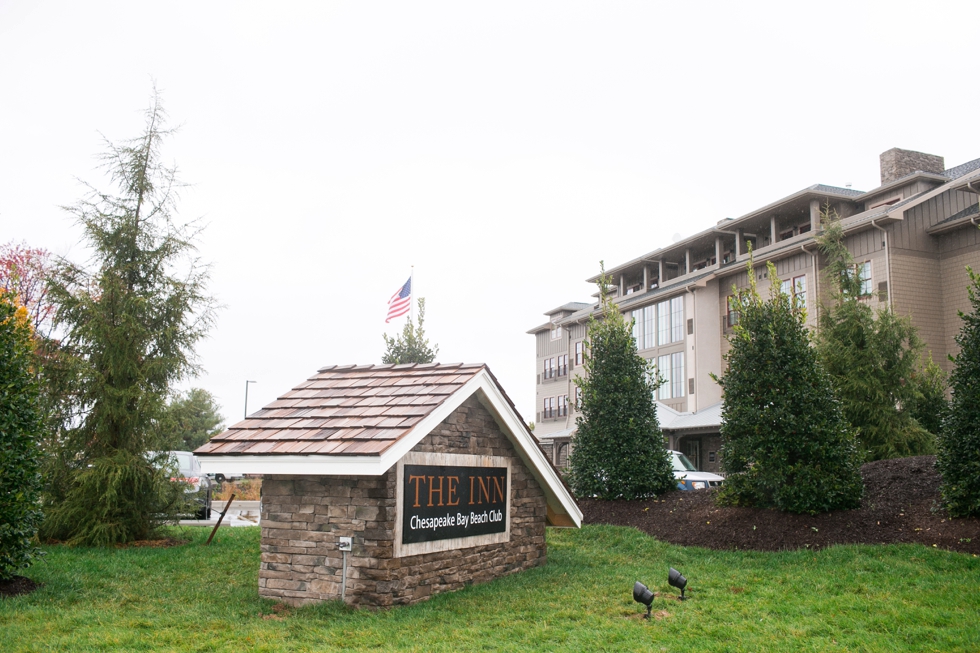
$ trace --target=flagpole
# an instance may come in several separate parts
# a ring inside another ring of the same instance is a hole
[[[415,293],[416,293],[414,281],[414,265],[412,265],[410,275],[410,286],[411,290],[410,301],[410,323],[414,325],[414,317]]]

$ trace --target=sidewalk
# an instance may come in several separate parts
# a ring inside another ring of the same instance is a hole
[[[221,523],[221,527],[257,526],[260,522],[260,501],[233,501]],[[179,525],[204,526],[214,526],[217,522],[225,503],[226,502],[214,502],[212,505],[211,518],[207,520],[179,520]]]

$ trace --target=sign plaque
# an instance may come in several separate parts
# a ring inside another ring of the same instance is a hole
[[[409,544],[500,533],[506,532],[509,506],[508,467],[483,467],[404,464],[401,493],[402,505],[402,544]]]

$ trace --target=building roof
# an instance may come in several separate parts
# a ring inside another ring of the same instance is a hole
[[[582,311],[582,310],[595,308],[597,304],[581,302],[569,302],[559,307],[546,312],[545,315],[552,316],[557,313],[562,312],[567,312],[573,315]],[[529,329],[526,333],[534,335],[541,332],[553,330],[556,325],[567,323],[568,315],[562,317],[554,318],[550,321]]]
[[[980,159],[976,159],[948,169],[940,173],[917,171],[867,191],[839,187],[823,184],[814,184],[734,219],[728,218],[720,221],[714,226],[682,239],[665,247],[659,248],[606,270],[606,274],[615,275],[640,264],[655,261],[671,251],[680,251],[696,240],[710,234],[723,233],[762,214],[769,213],[781,206],[807,197],[828,196],[859,202],[906,184],[917,178],[928,179],[938,183],[943,183],[957,179],[980,169]],[[589,283],[595,283],[601,275],[595,275],[585,280]]]
[[[678,412],[659,402],[656,402],[658,420],[662,429],[667,431],[696,430],[708,429],[716,430],[721,426],[723,402],[717,403],[695,412]]]
[[[581,302],[568,302],[559,307],[546,312],[545,315],[552,315],[558,312],[575,312],[591,305],[592,304]]]
[[[544,455],[521,416],[485,364],[428,364],[424,365],[336,366],[326,367],[273,402],[234,425],[195,451],[206,473],[252,473],[298,475],[382,475],[473,394],[489,412],[541,486],[548,500],[549,514],[565,515],[577,526],[581,524],[581,512],[557,472]]]
[[[928,234],[935,235],[963,227],[969,224],[975,224],[976,217],[980,215],[980,205],[974,203],[944,220],[937,223],[926,230]]]
[[[951,179],[955,179],[973,171],[980,170],[980,158],[978,158],[962,164],[948,169],[944,171],[943,175]]]
[[[848,197],[856,198],[865,194],[865,191],[856,190],[851,188],[844,188],[817,183],[810,186],[805,190],[813,191],[819,193],[833,194]]]
[[[446,399],[485,367],[481,365],[434,365],[334,366],[320,369],[317,374],[217,436],[198,450],[198,455],[273,455],[280,454],[381,455],[408,433]]]
[[[569,437],[573,436],[577,430],[577,426],[572,426],[567,428],[538,436],[538,439],[543,441],[551,439]]]

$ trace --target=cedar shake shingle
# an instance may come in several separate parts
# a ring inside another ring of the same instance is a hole
[[[270,455],[298,454],[363,455],[380,456],[461,387],[485,368],[483,364],[428,364],[424,365],[339,366],[322,368],[316,375],[218,435],[197,451],[203,454]]]

